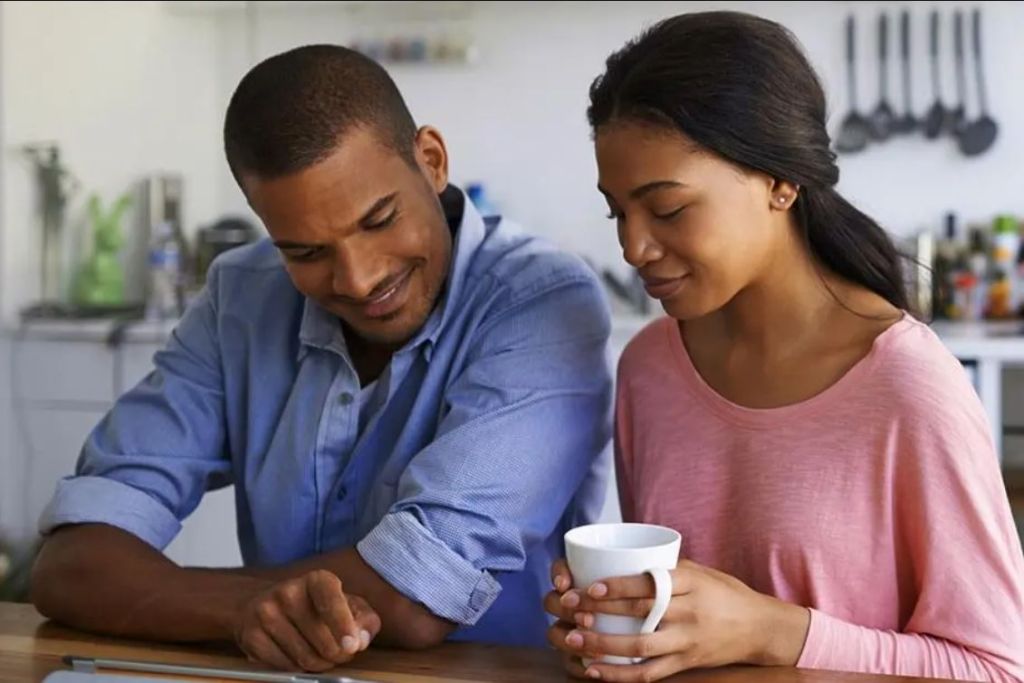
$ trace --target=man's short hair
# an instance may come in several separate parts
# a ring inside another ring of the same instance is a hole
[[[358,52],[336,45],[310,45],[293,49],[269,58],[252,68],[243,78],[232,96],[225,118],[224,133],[225,154],[230,168],[239,185],[245,173],[269,180],[300,171],[324,159],[334,151],[345,134],[357,128],[372,130],[383,144],[392,149],[410,163],[414,163],[415,122],[394,82],[382,66]]]

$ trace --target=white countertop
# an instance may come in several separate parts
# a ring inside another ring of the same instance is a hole
[[[15,338],[56,341],[91,342],[107,342],[110,336],[122,321],[115,319],[102,318],[98,319],[31,320],[23,322],[11,331],[11,336]],[[123,343],[161,343],[167,339],[178,320],[155,321],[133,320],[123,322],[128,324],[124,331]]]
[[[1005,321],[972,321],[968,322],[950,321],[935,321],[931,327],[955,356],[961,359],[971,359],[982,358],[1024,363],[1024,320],[1009,320]]]

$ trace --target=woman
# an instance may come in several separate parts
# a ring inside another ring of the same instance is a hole
[[[556,565],[546,609],[558,618],[548,639],[568,655],[571,674],[609,681],[653,681],[685,669],[741,663],[1013,682],[1024,678],[1024,566],[985,417],[963,370],[928,327],[909,316],[898,253],[880,226],[836,194],[837,170],[825,126],[826,106],[821,86],[793,38],[776,23],[743,14],[716,12],[677,16],[655,26],[608,58],[606,72],[591,85],[589,116],[595,137],[600,189],[609,205],[624,253],[668,315],[645,328],[629,345],[619,363],[616,428],[620,497],[624,520],[667,525],[682,533],[684,558],[674,572],[674,599],[657,632],[646,636],[606,636],[590,631],[595,613],[646,615],[654,590],[649,578],[629,577],[574,588],[564,562]],[[644,656],[645,663],[627,666],[580,662],[601,655]]]

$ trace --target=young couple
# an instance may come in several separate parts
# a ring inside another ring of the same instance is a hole
[[[416,126],[393,82],[376,63],[338,46],[308,46],[270,58],[245,75],[229,106],[224,127],[228,164],[272,239],[222,257],[145,381],[121,398],[84,446],[76,474],[62,481],[40,525],[47,538],[34,573],[34,600],[42,613],[80,628],[162,640],[234,639],[251,659],[285,669],[326,670],[357,655],[372,642],[422,648],[453,639],[556,646],[574,675],[609,681],[651,681],[691,668],[741,663],[996,681],[1024,681],[1024,564],[984,413],[960,365],[910,310],[898,253],[882,228],[839,196],[822,87],[793,37],[777,23],[739,13],[711,12],[667,18],[613,54],[589,91],[598,182],[624,253],[667,313],[632,340],[619,363],[614,400],[615,464],[624,519],[676,528],[684,540],[667,615],[653,635],[612,637],[591,631],[596,613],[645,615],[654,593],[649,578],[623,577],[589,586],[575,584],[560,557],[564,531],[594,518],[603,494],[612,388],[603,357],[610,321],[599,285],[582,264],[499,220],[483,220],[448,181],[448,155],[438,130]],[[178,568],[160,553],[208,488],[235,485],[244,568]],[[643,656],[640,665],[582,664],[601,655]]]

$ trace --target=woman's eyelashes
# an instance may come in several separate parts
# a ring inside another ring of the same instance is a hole
[[[688,206],[684,205],[664,212],[651,211],[651,215],[658,220],[670,220],[680,215]],[[617,211],[613,209],[610,209],[607,215],[607,219],[612,219],[620,221],[624,219],[625,215],[624,212]]]

